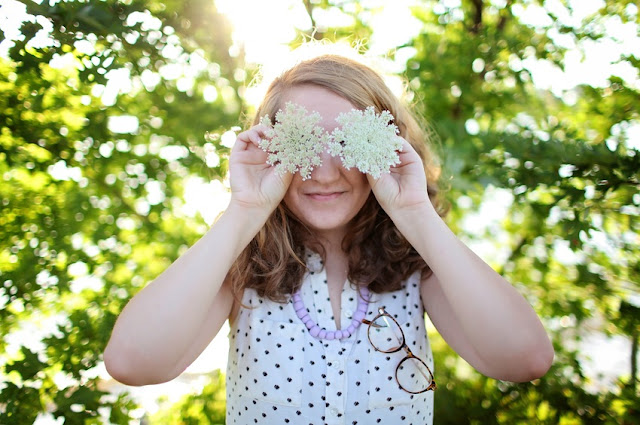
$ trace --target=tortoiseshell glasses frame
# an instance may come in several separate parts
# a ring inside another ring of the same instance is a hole
[[[398,385],[402,390],[412,394],[418,394],[435,390],[437,387],[431,370],[423,360],[414,355],[406,343],[404,332],[399,324],[390,314],[385,311],[384,306],[378,309],[379,314],[371,320],[363,319],[362,322],[368,325],[367,335],[370,343],[376,351],[384,353],[394,353],[404,349],[407,355],[398,363],[395,372],[395,378]],[[424,366],[416,368],[424,378],[426,387],[417,391],[406,388],[398,377],[398,373],[401,369],[402,365],[407,361],[416,362],[418,366]],[[397,345],[387,349],[383,349],[372,340],[372,329],[382,328],[386,328],[399,330],[400,338],[397,332],[391,332],[397,340]],[[424,371],[428,372],[428,376]]]

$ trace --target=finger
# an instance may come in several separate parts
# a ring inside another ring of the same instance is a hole
[[[232,151],[232,157],[237,163],[241,163],[247,165],[263,165],[265,169],[270,166],[267,164],[268,154],[261,149],[255,146],[252,143],[248,142],[246,143],[247,147],[244,150],[236,152],[235,155]]]
[[[243,132],[238,135],[238,140],[242,141],[246,143],[250,143],[256,145],[260,142],[261,138],[257,131],[253,129],[250,129]]]
[[[405,154],[409,152],[415,152],[415,150],[413,147],[410,142],[409,142],[405,139],[399,136],[398,137],[402,142],[401,148],[395,152],[401,155],[404,153]]]
[[[231,152],[231,156],[235,153],[240,152],[246,150],[251,143],[250,142],[246,137],[242,137],[242,132],[236,139],[236,140],[232,147]]]
[[[267,132],[269,129],[269,127],[262,125],[257,125],[239,134],[238,138],[246,142],[250,142],[256,146],[259,146],[259,144],[263,139],[267,137]]]
[[[404,165],[415,162],[422,162],[422,159],[411,144],[404,139],[401,151],[397,152],[400,162],[399,164],[396,164],[396,167],[401,167]]]
[[[272,128],[268,126],[260,124],[254,125],[251,129],[256,131],[263,136],[266,136],[266,132]]]

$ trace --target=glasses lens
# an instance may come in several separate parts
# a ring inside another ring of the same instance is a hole
[[[384,352],[393,352],[398,350],[404,345],[404,336],[399,326],[390,316],[382,315],[375,319],[369,327],[369,337],[372,344],[377,350]]]
[[[419,359],[407,357],[406,359],[402,361],[398,367],[396,375],[399,385],[408,392],[417,393],[425,391],[431,384],[432,380],[432,376],[426,364]]]

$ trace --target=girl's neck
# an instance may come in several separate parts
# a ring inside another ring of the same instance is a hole
[[[342,244],[345,234],[345,229],[332,229],[334,230],[320,232],[316,233],[317,241],[322,247],[324,251],[326,256],[336,256],[345,255],[342,248]]]
[[[316,239],[314,244],[310,244],[309,248],[317,252],[322,251],[324,255],[324,264],[330,301],[337,329],[341,329],[341,293],[348,276],[348,254],[342,249],[342,244],[345,234],[345,229],[335,229],[333,230],[319,233],[315,233]],[[314,246],[316,244],[321,246]]]

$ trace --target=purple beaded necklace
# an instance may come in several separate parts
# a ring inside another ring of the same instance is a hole
[[[366,287],[360,289],[359,293],[357,310],[354,314],[350,325],[345,329],[334,331],[328,331],[324,328],[320,328],[320,326],[311,319],[303,301],[299,289],[293,296],[293,306],[298,317],[305,325],[308,329],[311,336],[318,339],[335,340],[345,339],[354,334],[357,328],[361,325],[367,311],[369,300],[370,291]]]

